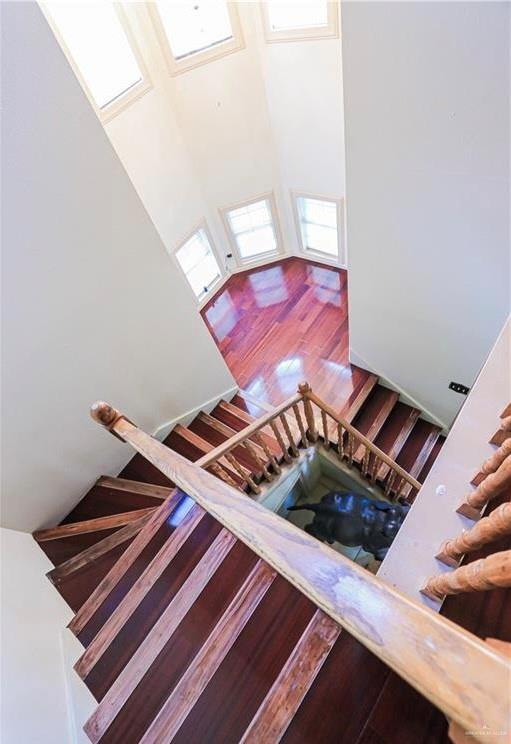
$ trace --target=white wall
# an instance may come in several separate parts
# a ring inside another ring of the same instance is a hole
[[[464,399],[447,389],[451,379],[471,386],[509,311],[510,294],[509,237],[509,100],[510,92],[509,51],[510,7],[508,3],[463,2],[451,3],[342,3],[346,149],[346,173],[350,333],[351,357],[390,379],[446,424],[450,424]]]
[[[462,530],[472,527],[474,522],[458,514],[456,510],[466,494],[475,488],[469,484],[485,460],[495,452],[495,446],[488,443],[500,424],[499,416],[511,400],[511,317],[507,322],[477,379],[444,445],[420,491],[405,521],[378,572],[378,576],[416,600],[436,610],[440,609],[440,605],[419,593],[429,577],[451,570],[434,559],[442,543],[459,535]]]
[[[183,276],[167,257],[163,244],[36,3],[3,3],[3,232],[4,269],[3,274],[3,525],[28,531],[57,521],[66,514],[101,473],[115,473],[131,456],[127,447],[100,430],[88,417],[89,404],[99,397],[110,401],[148,431],[231,388],[234,381],[201,319]]]
[[[174,77],[170,76],[145,4],[133,4],[128,8],[130,25],[141,48],[153,85],[153,89],[105,125],[105,129],[169,251],[173,251],[188,233],[205,217],[210,228],[224,268],[225,254],[231,251],[218,212],[219,208],[247,200],[273,190],[278,206],[285,251],[292,254],[297,248],[297,237],[291,209],[290,189],[335,196],[344,196],[344,178],[341,54],[339,39],[268,44],[264,40],[259,3],[239,3],[240,18],[245,45],[243,49]]]
[[[291,191],[295,191],[330,197],[343,197],[345,193],[344,131],[341,38],[265,44],[261,22],[255,25],[259,30],[259,50],[283,196],[283,219],[289,227],[290,249],[295,253],[298,249],[298,241],[293,222]]]
[[[69,665],[69,652],[73,660],[80,645],[64,627],[72,618],[72,611],[44,575],[53,566],[29,534],[1,528],[0,533],[2,574],[1,579],[1,646],[2,650],[1,681],[2,696],[1,737],[2,744],[61,744],[87,741],[80,728],[93,710],[94,700],[83,683]],[[73,685],[73,699],[70,698],[70,684]]]

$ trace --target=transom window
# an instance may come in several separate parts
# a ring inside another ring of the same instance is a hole
[[[276,253],[279,249],[278,233],[276,227],[275,210],[272,198],[269,196],[237,208],[225,210],[224,213],[229,231],[237,250],[241,262],[255,259],[261,256]]]
[[[302,0],[298,2],[280,2],[276,0],[265,0],[261,5],[266,37],[267,41],[288,41],[296,39],[321,38],[338,36],[338,12],[336,3],[318,0]]]
[[[329,256],[337,261],[340,257],[340,206],[338,201],[306,196],[296,196],[296,204],[302,247],[303,251],[317,253]]]
[[[243,47],[238,16],[235,4],[221,0],[199,0],[195,2],[175,2],[171,0],[158,0],[150,5],[150,11],[172,74],[186,70]]]
[[[51,20],[71,63],[97,110],[101,112],[109,112],[120,103],[124,105],[134,92],[138,95],[149,87],[141,63],[121,21],[122,13],[111,1],[82,3],[66,2],[50,2],[45,4]]]
[[[176,258],[198,300],[202,300],[210,289],[214,286],[221,276],[221,271],[205,227],[201,227],[195,232],[179,247],[175,253]]]

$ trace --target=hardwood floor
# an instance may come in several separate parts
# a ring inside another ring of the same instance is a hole
[[[314,665],[299,644],[317,611],[314,605],[282,577],[271,573],[244,544],[227,535],[211,515],[192,515],[200,510],[183,494],[175,493],[175,505],[156,521],[143,543],[139,535],[68,576],[56,586],[77,613],[70,627],[87,649],[75,668],[100,705],[86,726],[92,741],[111,744],[170,739],[186,743],[237,744],[262,712],[262,729],[278,726],[272,711],[278,710],[284,722],[276,740],[291,744],[448,744],[446,719],[437,709],[345,631],[333,635],[323,663]],[[443,444],[437,428],[419,418],[419,411],[401,402],[372,375],[348,363],[347,272],[291,258],[270,266],[235,275],[202,312],[239,385],[259,400],[275,404],[292,394],[303,378],[375,442],[423,480]],[[135,455],[120,475],[128,480],[101,478],[67,518],[64,524],[154,507],[169,491],[170,481],[139,455]],[[261,416],[264,406],[237,394],[230,402],[221,402],[207,415],[201,412],[188,427],[176,427],[164,442],[192,461],[250,422],[246,415]],[[508,590],[449,597],[442,613],[478,635],[511,640]],[[43,541],[40,545],[54,562],[66,561],[111,533],[111,529]],[[285,671],[296,706],[283,705],[271,693]],[[259,465],[246,453],[237,453],[253,479],[260,480]],[[116,573],[115,563],[122,554],[124,568]],[[270,436],[267,447],[279,449]],[[100,580],[107,586],[96,594]]]
[[[299,382],[307,379],[316,393],[332,403],[341,402],[360,389],[368,379],[370,373],[350,364],[348,356],[348,323],[347,272],[296,258],[289,258],[264,267],[250,270],[233,276],[202,310],[203,317],[238,384],[259,400],[277,404],[294,393]]]

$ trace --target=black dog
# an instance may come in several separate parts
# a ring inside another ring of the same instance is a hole
[[[377,560],[383,560],[406,516],[410,507],[402,504],[391,504],[383,500],[373,499],[354,493],[342,493],[333,491],[325,495],[318,504],[304,504],[290,507],[289,511],[307,509],[315,513],[312,523],[305,526],[305,531],[320,540],[330,543],[337,541],[348,547],[362,546],[364,550],[373,554]]]

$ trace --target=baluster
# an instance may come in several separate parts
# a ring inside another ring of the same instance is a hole
[[[467,495],[462,503],[457,510],[457,512],[472,519],[478,519],[480,515],[480,511],[489,501],[497,496],[511,485],[511,454],[501,464],[497,471],[488,475],[473,492]]]
[[[298,387],[298,391],[303,397],[303,402],[304,412],[307,424],[307,437],[312,442],[316,442],[318,438],[318,433],[316,427],[312,405],[311,401],[308,399],[307,394],[311,392],[311,387],[307,382],[303,382]]]
[[[396,477],[396,471],[391,469],[387,477],[385,486],[384,495],[388,498],[390,494]]]
[[[301,436],[301,440],[303,447],[307,448],[309,445],[306,435],[305,429],[301,415],[297,404],[293,404],[292,408],[299,428]]]
[[[338,453],[340,458],[343,459],[344,457],[344,431],[342,425],[338,423],[337,427],[338,443]]]
[[[400,477],[398,484],[395,488],[394,491],[395,491],[394,500],[398,500],[400,498],[402,490],[405,485],[406,481],[403,477]]]
[[[500,426],[500,429],[505,432],[509,432],[511,435],[511,416],[507,416],[502,418]]]
[[[243,441],[242,445],[247,451],[250,456],[257,464],[261,468],[264,478],[268,481],[272,481],[273,477],[264,461],[260,457],[257,453],[250,440],[247,439]]]
[[[288,463],[292,462],[292,458],[287,449],[280,431],[275,420],[273,418],[269,423],[273,433],[281,449],[284,460]]]
[[[243,469],[240,465],[235,457],[230,452],[225,454],[225,456],[228,461],[238,473],[248,484],[250,488],[255,494],[261,494],[261,489],[259,485],[257,485],[251,476],[246,474]]]
[[[511,533],[511,502],[505,502],[498,507],[488,516],[483,518],[468,530],[464,531],[454,539],[448,540],[443,544],[436,558],[447,565],[456,566],[464,554],[469,553],[482,547]]]
[[[495,472],[509,455],[511,455],[511,438],[507,438],[504,442],[488,459],[483,462],[480,471],[476,477],[482,476],[475,485],[479,485],[485,477]],[[475,478],[472,482],[474,483]]]
[[[242,488],[238,485],[224,468],[217,462],[213,462],[207,468],[219,478],[230,485],[244,492]]]
[[[511,587],[511,550],[496,553],[468,564],[446,573],[430,578],[421,592],[432,599],[441,600],[445,595],[456,594],[471,591],[484,591],[499,587]]]
[[[330,444],[328,428],[328,419],[327,415],[325,411],[321,410],[322,426],[324,443],[325,447],[329,448]]]
[[[370,481],[373,485],[376,481],[377,477],[377,475],[381,462],[377,455],[375,454],[371,470],[370,477]]]
[[[367,477],[369,469],[369,465],[371,453],[371,451],[368,445],[367,444],[362,462],[361,471],[364,477]]]
[[[289,442],[291,453],[295,457],[299,457],[299,451],[294,441],[292,433],[290,429],[289,424],[284,414],[280,414],[279,418],[283,427]]]
[[[276,459],[269,448],[263,436],[261,436],[260,432],[256,432],[253,437],[257,444],[262,448],[272,467],[274,472],[277,474],[281,474],[281,469]]]
[[[354,449],[355,445],[355,438],[353,434],[354,433],[349,432],[348,435],[348,462],[349,466],[352,466],[353,462]]]

